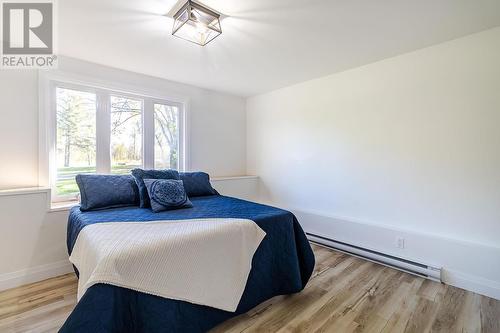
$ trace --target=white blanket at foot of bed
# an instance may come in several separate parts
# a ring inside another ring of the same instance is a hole
[[[78,299],[82,297],[87,289],[99,282],[123,287],[150,294],[172,299],[180,300],[233,312],[235,311],[245,288],[254,254],[266,233],[253,221],[244,219],[193,219],[184,220],[141,222],[120,222],[98,223],[84,227],[79,234],[69,260],[75,265],[79,272]]]

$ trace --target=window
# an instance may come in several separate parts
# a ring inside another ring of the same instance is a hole
[[[115,174],[127,174],[133,169],[142,166],[142,116],[143,110],[142,101],[133,99],[115,96],[111,96],[111,172]]]
[[[179,131],[178,133],[179,125],[179,107],[162,104],[154,104],[155,132],[155,159],[154,164],[156,169],[164,169],[169,168],[174,169],[178,169],[179,145]]]
[[[56,133],[57,137],[56,142],[56,157],[57,177],[55,186],[56,196],[62,196],[75,195],[79,191],[74,179],[75,174],[80,173],[95,173],[96,169],[96,94],[61,88],[56,88],[56,113],[57,124]]]
[[[174,102],[164,99],[107,89],[55,80],[48,80],[46,91],[49,102],[45,105],[50,112],[41,118],[46,120],[46,127],[41,132],[47,132],[47,169],[48,173],[47,182],[53,189],[52,201],[64,201],[76,199],[79,192],[75,179],[76,174],[106,173],[111,174],[129,174],[131,170],[138,167],[164,169],[168,168],[184,170],[186,164],[185,157],[184,126],[185,122],[184,103]]]

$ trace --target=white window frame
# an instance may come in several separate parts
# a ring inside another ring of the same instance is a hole
[[[111,149],[110,145],[111,129],[110,96],[117,96],[141,100],[143,105],[142,122],[142,161],[144,169],[154,169],[154,153],[155,144],[154,139],[155,124],[154,119],[154,104],[160,104],[177,107],[179,111],[179,171],[189,170],[189,152],[188,119],[189,99],[181,96],[169,96],[152,89],[148,90],[135,86],[120,84],[60,71],[39,71],[39,186],[51,187],[51,202],[77,201],[77,196],[56,196],[55,185],[57,176],[56,157],[56,88],[63,88],[87,92],[95,93],[97,101],[96,110],[96,174],[109,174],[111,170]]]

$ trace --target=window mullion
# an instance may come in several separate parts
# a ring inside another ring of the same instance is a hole
[[[143,123],[143,160],[144,168],[149,169],[154,169],[154,145],[155,141],[154,114],[154,104],[152,100],[148,98],[144,98]]]
[[[184,171],[188,170],[188,166],[186,164],[186,157],[187,153],[186,146],[186,115],[185,106],[178,106],[179,113],[178,120],[179,149],[179,154],[178,158],[179,162],[179,170]]]
[[[110,143],[111,129],[110,96],[108,92],[101,90],[97,92],[96,139],[96,169],[97,173],[107,174],[111,173]]]

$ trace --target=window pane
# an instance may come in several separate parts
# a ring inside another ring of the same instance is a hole
[[[111,96],[111,172],[115,174],[128,174],[132,168],[142,167],[142,110],[143,108],[142,101],[123,97]]]
[[[63,196],[76,195],[79,191],[75,179],[75,175],[81,173],[95,173],[96,169],[96,95],[92,93],[60,88],[56,88],[57,118],[57,140],[56,144],[57,166],[56,191],[56,196]]]
[[[155,104],[154,107],[155,129],[155,168],[158,169],[168,169],[166,168],[178,169],[179,163],[179,108],[174,106]]]

